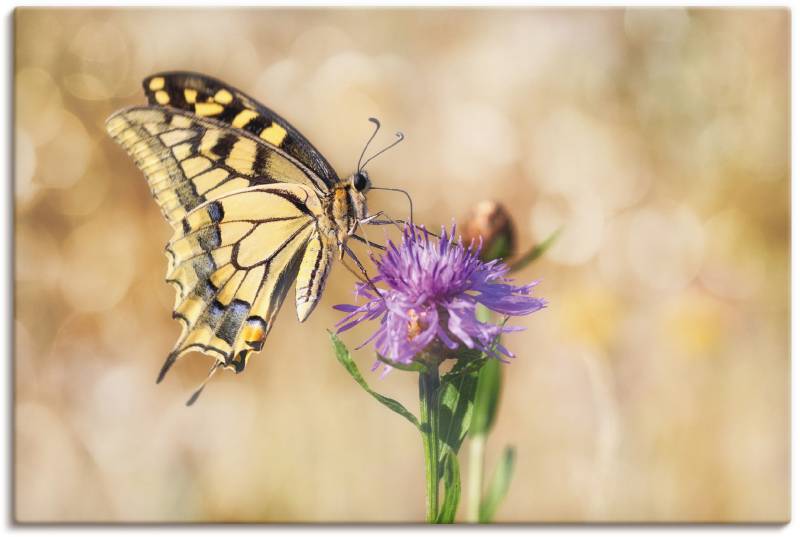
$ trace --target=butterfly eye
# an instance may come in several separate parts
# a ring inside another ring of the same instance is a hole
[[[358,172],[354,177],[353,181],[353,185],[356,190],[360,192],[366,189],[369,183],[367,176],[364,172]]]

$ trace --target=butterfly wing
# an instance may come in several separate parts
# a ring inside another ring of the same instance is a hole
[[[167,247],[169,262],[167,280],[177,289],[173,316],[183,323],[183,331],[164,368],[161,377],[175,360],[185,352],[195,349],[211,354],[238,372],[242,370],[250,353],[261,349],[278,310],[299,273],[310,243],[318,237],[315,214],[319,207],[310,191],[300,185],[268,185],[231,193],[204,204],[189,212]]]
[[[248,132],[285,152],[310,169],[330,187],[338,181],[337,175],[329,163],[298,130],[276,113],[242,92],[212,77],[190,72],[164,72],[147,77],[143,82],[144,91],[151,105],[167,106],[191,112],[199,116],[211,117],[234,127]]]
[[[313,172],[279,149],[262,142],[248,133],[233,129],[213,119],[197,117],[187,112],[157,107],[133,107],[116,112],[107,121],[107,131],[134,159],[138,167],[145,173],[153,195],[168,221],[175,226],[186,213],[209,199],[213,199],[227,192],[258,185],[280,183],[296,183],[324,192],[326,186]]]
[[[166,249],[169,261],[167,280],[177,288],[173,316],[180,320],[184,328],[160,375],[160,380],[178,357],[191,350],[199,350],[215,357],[226,366],[241,372],[250,353],[261,349],[277,312],[296,278],[298,318],[305,319],[319,299],[331,258],[331,248],[318,224],[323,208],[319,193],[324,184],[303,165],[277,148],[211,119],[196,117],[184,111],[153,107],[136,107],[117,112],[106,121],[109,134],[125,148],[145,174],[153,195],[175,232]]]
[[[334,245],[328,242],[326,234],[317,232],[310,238],[300,265],[297,279],[296,292],[296,308],[298,319],[302,322],[310,315],[321,297],[330,267],[334,249]]]

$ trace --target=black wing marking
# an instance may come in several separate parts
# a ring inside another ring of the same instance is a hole
[[[338,180],[336,172],[323,156],[303,135],[281,116],[241,91],[214,78],[199,73],[174,71],[154,74],[144,79],[143,88],[150,104],[171,107],[189,111],[201,116],[212,117],[217,120],[247,131],[279,148],[298,160],[321,178],[330,189]]]

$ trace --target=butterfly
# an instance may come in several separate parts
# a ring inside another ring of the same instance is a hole
[[[361,163],[367,148],[381,125],[371,117],[376,127],[362,153],[355,173],[341,179],[320,152],[285,119],[240,91],[212,77],[190,72],[163,72],[144,78],[143,85],[149,105],[121,109],[110,116],[105,124],[108,132],[127,152],[146,176],[152,195],[174,232],[165,249],[168,260],[166,279],[177,291],[172,315],[182,323],[182,331],[156,379],[160,382],[178,358],[191,351],[199,351],[217,358],[206,380],[220,367],[242,372],[251,354],[261,350],[283,302],[295,282],[295,304],[299,322],[306,320],[320,300],[335,254],[341,261],[346,253],[365,271],[347,244],[349,237],[368,242],[355,233],[360,224],[380,222],[367,212],[366,193],[373,187],[364,168],[368,161],[403,139],[401,132],[395,142]],[[204,382],[187,404],[192,404],[202,389]]]

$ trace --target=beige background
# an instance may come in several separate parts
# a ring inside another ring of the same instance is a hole
[[[418,220],[434,227],[462,218],[474,204],[489,197],[507,204],[525,247],[564,225],[562,238],[543,260],[517,276],[521,280],[542,279],[539,291],[552,305],[519,323],[528,329],[506,340],[519,357],[505,369],[506,390],[489,449],[490,468],[505,444],[517,446],[519,465],[498,521],[781,521],[789,514],[788,355],[788,71],[789,13],[785,10],[227,10],[24,10],[16,11],[15,186],[16,213],[15,510],[20,521],[420,521],[424,515],[422,449],[413,428],[363,394],[334,360],[325,331],[340,317],[330,306],[351,299],[353,277],[336,266],[321,305],[303,326],[286,307],[265,347],[242,375],[220,374],[191,410],[182,403],[206,372],[208,357],[188,356],[159,387],[154,379],[180,328],[170,317],[172,290],[164,281],[163,246],[170,234],[133,163],[104,133],[103,120],[117,108],[142,102],[140,79],[162,69],[193,69],[224,79],[279,111],[313,141],[342,175],[350,174],[370,129],[367,117],[376,114],[386,125],[378,140],[389,141],[394,130],[404,130],[407,141],[369,166],[376,184],[406,188],[415,199]],[[383,380],[368,374],[371,384],[416,409],[416,381],[397,371]],[[370,206],[403,215],[403,198],[375,191]],[[369,332],[360,329],[344,339],[354,346]],[[363,370],[372,363],[367,350],[356,355]]]

